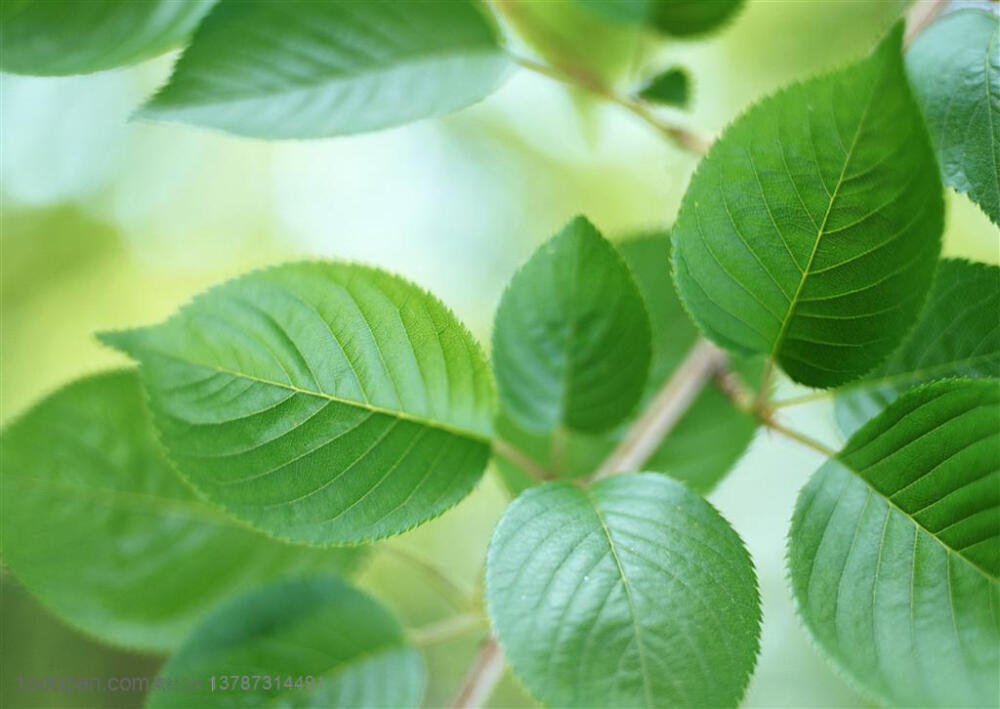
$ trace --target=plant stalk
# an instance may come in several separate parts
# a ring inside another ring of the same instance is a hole
[[[416,628],[409,632],[410,641],[414,644],[420,646],[425,646],[447,641],[471,631],[485,626],[485,619],[481,615],[470,613],[464,613],[450,617],[438,622]]]
[[[505,459],[514,464],[533,477],[541,481],[554,480],[556,476],[539,463],[516,447],[501,439],[497,438],[492,442],[492,449],[494,454]]]
[[[654,453],[664,438],[688,409],[708,381],[725,365],[726,356],[718,347],[700,337],[689,351],[685,358],[629,430],[622,441],[603,462],[589,479],[593,481],[618,473],[638,471]]]
[[[483,645],[467,673],[460,690],[451,706],[455,709],[478,709],[489,697],[502,675],[504,667],[504,656],[501,648],[495,636],[491,635]]]

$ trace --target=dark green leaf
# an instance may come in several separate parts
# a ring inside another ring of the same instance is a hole
[[[638,93],[639,97],[648,102],[679,107],[685,107],[689,99],[689,78],[687,72],[681,68],[674,67],[660,73],[653,77]]]
[[[602,431],[622,421],[636,406],[646,381],[650,359],[650,327],[645,305],[627,265],[613,248],[585,218],[578,217],[540,248],[515,275],[503,295],[496,316],[493,338],[493,361],[501,402],[509,416],[524,429],[542,434],[563,427],[580,431]]]
[[[348,570],[361,558],[361,550],[324,550],[290,546],[251,532],[200,500],[182,483],[163,457],[144,406],[138,377],[134,371],[121,371],[79,380],[42,401],[3,431],[2,531],[4,563],[53,611],[73,625],[112,643],[159,651],[174,649],[211,607],[238,592],[285,575],[309,572]]]
[[[493,535],[487,562],[487,603],[495,631],[516,674],[536,697],[550,706],[656,707],[661,706],[735,706],[744,691],[756,659],[761,614],[753,565],[738,535],[706,501],[677,482],[656,474],[635,474],[606,478],[586,490],[561,481],[525,491],[508,509]]]
[[[821,647],[853,680],[883,702],[904,706],[997,706],[1000,701],[1000,578],[1000,381],[959,379],[934,383],[905,394],[853,436],[842,452],[819,469],[800,495],[791,527],[789,557],[792,585],[803,620]]]
[[[420,654],[407,644],[398,621],[376,600],[334,578],[311,578],[280,582],[236,599],[209,617],[165,666],[157,680],[164,688],[152,690],[147,706],[151,709],[170,707],[207,707],[264,706],[332,708],[419,706],[425,687],[425,668]],[[225,677],[237,676],[234,688],[220,690]],[[210,677],[216,680],[215,690],[211,690]]]
[[[892,31],[871,57],[840,70],[791,87],[759,103],[730,126],[701,163],[684,198],[674,231],[674,270],[680,294],[702,330],[718,344],[740,353],[763,353],[775,358],[795,381],[814,386],[835,386],[866,373],[886,357],[898,344],[915,319],[928,290],[939,252],[943,220],[942,189],[930,142],[905,77],[900,53],[901,25]]]
[[[37,75],[60,75],[90,73],[140,61],[174,48],[187,39],[215,0],[31,0],[5,0],[0,6],[0,69],[7,72]]]
[[[644,470],[667,473],[698,492],[707,493],[721,480],[737,461],[753,437],[757,424],[753,417],[737,409],[713,382],[707,386],[647,462],[642,466]],[[657,233],[627,240],[618,244],[619,251],[633,272],[649,311],[652,337],[652,356],[649,377],[639,406],[640,410],[651,400],[680,363],[698,336],[698,331],[686,314],[675,292],[666,267],[669,262],[670,242],[667,233]],[[557,476],[573,478],[592,473],[621,440],[631,420],[607,433],[590,434],[567,431],[557,436],[525,432],[504,416],[497,424],[497,435],[522,450],[542,466]],[[509,489],[517,493],[538,481],[511,462],[499,456],[496,463]],[[758,360],[732,362],[751,385],[757,386],[762,369]]]
[[[996,224],[1000,225],[1000,17],[995,13],[969,9],[948,14],[920,34],[907,54],[907,69],[935,144],[944,182],[959,191],[967,193]]]
[[[842,431],[848,436],[909,388],[938,379],[957,376],[977,378],[1000,376],[1000,267],[958,260],[941,260],[928,300],[917,324],[897,351],[873,372],[839,390],[835,400],[837,421]]]
[[[173,461],[194,486],[237,517],[276,537],[316,544],[356,543],[399,533],[440,514],[466,496],[480,478],[488,457],[493,409],[493,386],[484,356],[469,332],[439,300],[405,280],[365,266],[305,261],[257,271],[208,290],[159,326],[105,335],[104,340],[140,360],[156,424]]]
[[[667,35],[682,36],[699,35],[716,29],[730,19],[742,5],[742,0],[576,0],[581,4],[612,19],[625,23],[640,24]]]
[[[470,0],[450,0],[357,2],[350,0],[221,0],[200,26],[168,84],[139,112],[142,117],[194,124],[259,138],[311,138],[376,130],[450,112],[477,102],[495,89],[508,69],[509,62],[499,46],[496,30]]]

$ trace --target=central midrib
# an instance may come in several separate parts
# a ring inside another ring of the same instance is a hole
[[[852,158],[875,96],[878,83],[878,79],[872,83],[872,88],[856,128],[846,155],[842,169],[830,198],[827,209],[819,226],[812,250],[806,265],[802,272],[798,285],[789,303],[786,314],[769,356],[771,360],[775,358],[785,337],[799,299],[812,267],[825,231],[826,226],[835,204]]]
[[[151,351],[156,354],[191,366],[206,369],[237,378],[318,398],[368,411],[393,417],[443,431],[449,434],[469,439],[487,445],[491,445],[491,438],[481,433],[443,422],[429,419],[401,411],[378,406],[373,404],[336,396],[325,392],[302,388],[293,384],[259,377],[220,366],[193,361],[179,355],[156,349]]]

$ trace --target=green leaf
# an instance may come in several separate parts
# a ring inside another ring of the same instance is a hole
[[[184,43],[216,0],[142,0],[86,0],[6,0],[0,7],[0,69],[6,72],[36,75],[63,75],[89,73],[133,63],[155,56]]]
[[[300,543],[349,544],[397,534],[439,515],[465,497],[479,480],[488,459],[494,394],[489,371],[480,347],[465,328],[440,301],[413,284],[376,269],[339,263],[301,262],[256,271],[208,290],[159,326],[103,335],[103,339],[139,360],[155,421],[172,460],[197,489],[240,519],[269,534]]]
[[[968,194],[996,224],[1000,225],[1000,18],[995,13],[969,9],[948,14],[920,34],[907,53],[907,69],[936,147],[943,180],[957,190]]]
[[[374,599],[334,578],[309,578],[280,582],[238,598],[216,612],[201,625],[163,669],[156,682],[164,688],[152,690],[147,706],[151,709],[170,707],[203,707],[266,706],[331,708],[338,707],[418,707],[425,689],[425,669],[421,655],[405,641],[402,628],[390,612]],[[235,676],[237,688],[222,689],[225,676]],[[210,678],[216,679],[215,692],[210,687]]]
[[[940,249],[943,220],[942,188],[932,150],[919,111],[907,85],[900,54],[902,28],[899,24],[869,58],[840,70],[791,87],[757,104],[730,126],[701,163],[685,195],[674,230],[674,272],[680,294],[701,329],[718,344],[739,353],[763,353],[773,357],[796,382],[829,388],[860,376],[881,362],[898,344],[915,319],[927,292]]]
[[[644,466],[643,470],[666,473],[700,493],[707,493],[726,475],[748,446],[757,428],[756,419],[734,407],[728,397],[713,383],[707,385]],[[670,242],[667,233],[660,232],[628,239],[616,245],[633,273],[650,315],[652,350],[650,373],[638,409],[649,403],[680,363],[698,336],[698,331],[685,312],[672,285],[666,266],[669,262]],[[560,477],[575,478],[591,473],[623,438],[631,420],[608,432],[593,434],[566,431],[557,436],[525,432],[503,415],[497,423],[497,435],[520,449],[549,471]],[[496,457],[495,461],[506,485],[515,495],[538,481],[506,458]],[[755,387],[759,381],[762,368],[759,358],[753,360],[735,360],[730,364]]]
[[[677,482],[657,474],[632,474],[607,478],[586,489],[561,481],[528,490],[507,509],[493,536],[487,559],[486,587],[488,608],[496,633],[517,676],[539,700],[550,706],[736,706],[746,686],[757,655],[761,612],[752,562],[737,534],[709,503]]]
[[[138,377],[134,371],[119,371],[79,380],[50,396],[8,426],[2,434],[2,534],[4,563],[47,607],[74,626],[109,642],[154,651],[172,650],[214,605],[238,592],[285,575],[324,571],[349,571],[362,558],[362,549],[311,549],[286,545],[245,529],[200,500],[178,478],[161,453],[143,401]]]
[[[682,37],[707,33],[718,28],[732,18],[742,4],[742,0],[576,0],[580,4],[619,22],[644,25],[660,33]]]
[[[848,436],[909,388],[938,379],[959,376],[975,378],[1000,376],[1000,267],[951,259],[940,262],[928,300],[917,324],[897,351],[873,372],[837,391],[835,402],[837,423]]]
[[[638,96],[648,102],[684,108],[689,102],[689,78],[687,72],[683,68],[673,67],[656,75],[639,91]]]
[[[650,359],[650,326],[644,303],[629,269],[617,252],[584,217],[578,217],[540,248],[515,275],[501,298],[495,321],[493,339],[493,360],[502,406],[520,427],[539,434],[563,427],[579,431],[602,431],[620,422],[635,408],[646,381]]]
[[[139,112],[142,117],[199,125],[257,138],[312,138],[372,131],[454,111],[479,101],[495,89],[510,66],[498,43],[497,31],[470,0],[452,0],[357,2],[349,0],[221,0],[201,25],[166,86]]]
[[[802,618],[819,645],[850,678],[881,701],[902,706],[996,706],[1000,701],[1000,578],[1000,381],[959,379],[933,383],[902,396],[852,437],[844,449],[817,471],[801,493],[791,526],[789,560],[792,585]]]

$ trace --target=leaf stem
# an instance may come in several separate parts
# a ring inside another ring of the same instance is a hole
[[[415,645],[424,646],[445,642],[477,629],[486,627],[486,621],[484,617],[478,614],[470,613],[462,613],[431,624],[412,629],[408,633],[410,641]]]
[[[533,477],[542,481],[554,480],[555,476],[542,465],[516,447],[503,439],[497,438],[492,442],[492,449],[494,454],[505,459],[514,464]]]
[[[521,67],[563,83],[597,95],[628,110],[656,129],[660,133],[682,148],[698,155],[706,153],[712,141],[707,137],[686,128],[664,121],[645,103],[630,96],[621,94],[588,74],[573,73],[555,68],[515,54],[510,53],[511,59]]]
[[[948,4],[948,0],[918,0],[912,4],[906,16],[906,25],[903,42],[904,49],[908,48],[913,41],[926,27],[930,25],[937,16]]]
[[[726,359],[725,354],[714,345],[700,337],[691,348],[683,360],[625,435],[621,442],[602,463],[587,482],[594,481],[617,473],[638,471],[656,450],[664,438],[687,410],[701,391],[706,382],[724,366]]]
[[[490,635],[481,648],[476,658],[466,674],[461,688],[451,706],[456,709],[474,709],[479,707],[486,701],[501,678],[504,667],[504,654],[495,636]]]
[[[463,611],[469,611],[475,608],[475,604],[466,593],[435,565],[401,548],[387,544],[377,546],[378,550],[406,563],[423,574],[427,579],[455,609]]]
[[[829,398],[833,393],[829,390],[821,390],[798,396],[792,397],[774,402],[771,407],[777,409],[779,408],[790,407],[813,402],[823,400]]]
[[[772,419],[762,420],[762,424],[766,427],[800,443],[801,444],[827,457],[832,457],[836,456],[837,452],[819,441],[793,429],[787,427]]]

